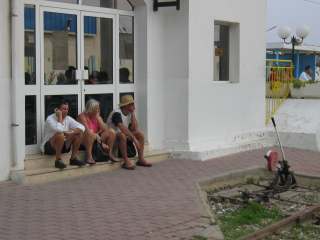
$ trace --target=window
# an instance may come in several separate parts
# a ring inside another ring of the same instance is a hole
[[[119,16],[119,54],[120,62],[119,77],[120,83],[133,83],[134,81],[134,71],[133,73],[134,65],[134,44],[133,21],[133,17],[129,16]]]
[[[25,132],[26,136],[25,143],[26,145],[30,145],[37,144],[37,117],[36,100],[36,96],[34,95],[26,96],[25,97]]]
[[[36,83],[36,50],[35,43],[36,45],[35,38],[36,40],[35,31],[35,6],[31,5],[25,5],[24,10],[25,14],[24,39],[25,57],[24,55],[25,65],[25,85],[35,85]]]
[[[215,21],[214,28],[214,81],[222,81],[239,82],[239,23],[231,23],[225,22]]]
[[[78,0],[49,0],[47,1],[52,1],[64,3],[73,3],[77,4],[78,2]]]
[[[118,9],[122,10],[131,11],[133,10],[133,6],[131,2],[131,0],[82,0],[82,4],[85,5],[87,5],[99,7],[111,8]]]

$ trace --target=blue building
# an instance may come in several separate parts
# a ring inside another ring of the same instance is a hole
[[[312,79],[315,79],[316,65],[320,60],[320,46],[310,45],[304,45],[298,46],[295,47],[294,60],[295,69],[294,72],[294,77],[298,79],[300,75],[304,70],[307,65],[310,65],[313,73]],[[267,48],[266,57],[267,59],[290,60],[292,59],[292,45],[284,44],[286,43],[277,42],[275,43],[267,43]]]

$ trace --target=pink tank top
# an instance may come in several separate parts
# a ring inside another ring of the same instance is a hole
[[[93,131],[94,133],[98,133],[99,131],[99,124],[97,119],[95,118],[90,118],[87,116],[86,115],[87,124],[89,129]]]

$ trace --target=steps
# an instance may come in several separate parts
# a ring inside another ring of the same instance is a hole
[[[88,165],[80,168],[76,166],[72,166],[68,165],[70,154],[64,154],[61,159],[67,164],[67,168],[63,170],[56,169],[54,166],[55,157],[39,154],[34,155],[27,155],[25,161],[25,169],[24,173],[23,184],[29,185],[32,184],[39,184],[73,178],[93,174],[104,172],[112,171],[120,168],[120,163],[116,163],[112,164],[108,162],[104,163],[98,163],[92,166]],[[155,163],[169,159],[169,153],[164,151],[149,151],[145,153],[145,159],[151,162],[151,163]],[[85,153],[80,153],[80,158],[82,158],[81,155]]]

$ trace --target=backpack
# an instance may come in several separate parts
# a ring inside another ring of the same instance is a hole
[[[131,140],[127,139],[127,154],[128,158],[132,158],[136,156],[137,154],[137,152],[133,142]],[[118,155],[120,157],[122,157],[120,149],[119,148]]]
[[[101,144],[96,141],[95,141],[92,148],[92,153],[93,159],[97,162],[105,162],[109,161],[109,154],[105,152]]]

